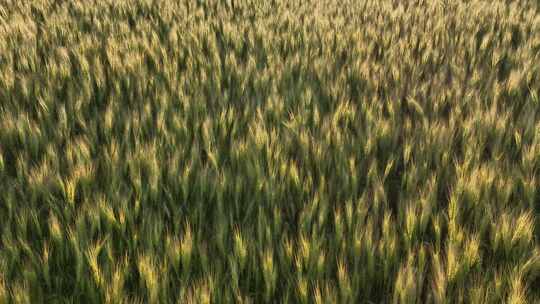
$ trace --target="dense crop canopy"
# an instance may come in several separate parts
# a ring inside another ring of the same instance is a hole
[[[315,0],[209,0],[33,0],[0,0],[0,303],[403,303],[540,303],[540,6],[534,0]]]

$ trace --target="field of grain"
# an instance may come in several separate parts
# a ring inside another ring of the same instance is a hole
[[[532,0],[268,0],[0,0],[0,303],[530,303],[540,303],[540,2]]]

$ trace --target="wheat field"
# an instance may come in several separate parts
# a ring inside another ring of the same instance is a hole
[[[531,0],[269,0],[0,0],[0,303],[540,303],[540,2]]]

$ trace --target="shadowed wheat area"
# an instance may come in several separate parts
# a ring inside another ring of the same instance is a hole
[[[540,297],[540,3],[532,0],[448,0],[444,1],[398,0],[271,0],[196,0],[0,0],[0,303],[538,303]]]

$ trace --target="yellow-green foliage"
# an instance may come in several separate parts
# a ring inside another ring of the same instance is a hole
[[[271,0],[33,0],[0,0],[0,303],[540,303],[540,7],[536,0]]]

